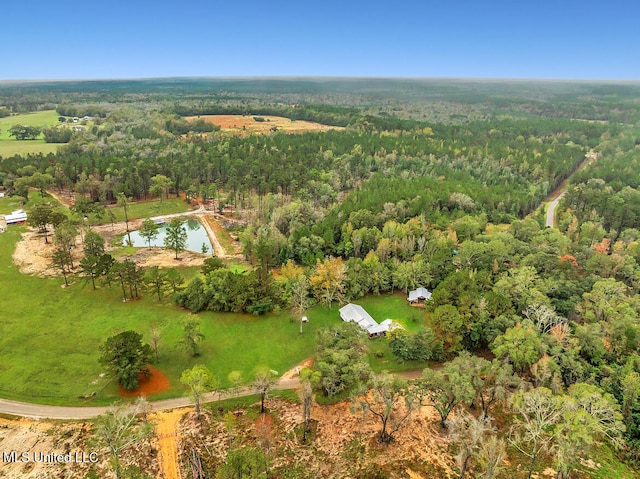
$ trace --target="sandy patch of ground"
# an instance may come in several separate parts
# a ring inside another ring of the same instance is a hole
[[[132,255],[125,256],[143,267],[158,266],[164,268],[182,267],[191,266],[202,266],[206,258],[211,256],[189,251],[180,252],[176,261],[175,257],[175,253],[161,248],[140,248]]]
[[[267,134],[276,131],[282,131],[288,133],[301,133],[309,131],[326,131],[336,129],[344,129],[341,127],[330,126],[308,121],[300,120],[293,120],[286,118],[277,116],[257,115],[203,115],[199,117],[186,117],[186,120],[191,121],[202,119],[221,127],[222,131],[237,133],[254,133]],[[265,121],[257,121],[253,118],[263,118]]]
[[[304,368],[309,368],[313,365],[314,357],[311,357],[306,359],[282,375],[281,379],[295,379],[299,377],[299,372]]]
[[[170,411],[153,413],[153,420],[156,425],[155,429],[159,444],[160,468],[162,473],[161,477],[164,479],[181,479],[179,468],[178,451],[177,424],[184,415],[191,410],[185,409],[177,409]]]
[[[22,234],[22,239],[16,245],[13,256],[13,262],[19,269],[21,273],[25,274],[36,275],[42,277],[54,277],[62,275],[58,268],[51,265],[51,256],[54,250],[53,241],[53,236],[49,233],[49,244],[45,243],[44,236],[34,229]],[[81,248],[75,247],[72,251],[73,260],[76,267],[81,255]],[[76,246],[80,244],[79,236],[76,240]]]
[[[29,459],[29,461],[4,461],[4,454],[0,459],[0,476],[4,479],[83,479],[92,466],[99,477],[116,477],[111,471],[108,450],[95,444],[92,438],[91,423],[79,423],[0,419],[0,451],[8,453],[15,451],[19,458]],[[155,452],[157,448],[155,437],[150,442],[146,440],[122,452],[123,467],[132,464],[138,465],[153,477],[157,477],[158,470]],[[66,455],[70,462],[53,462],[44,460],[52,454]],[[24,452],[26,456],[19,456]]]
[[[45,277],[55,277],[62,276],[60,269],[51,265],[51,257],[54,251],[53,238],[53,231],[48,231],[49,243],[45,243],[44,235],[33,228],[22,235],[22,240],[17,243],[13,256],[13,261],[18,267],[21,273]],[[173,267],[202,266],[205,259],[210,256],[188,251],[179,252],[178,260],[175,259],[175,253],[161,248],[138,248],[134,254],[118,257],[122,258],[127,257],[143,267],[156,266],[169,268]],[[92,229],[104,237],[106,244],[106,252],[111,252],[116,248],[110,245],[116,236],[127,233],[125,222],[92,227]],[[78,235],[76,239],[76,247],[72,249],[72,253],[75,269],[71,273],[78,273],[78,262],[82,257],[82,236]],[[129,230],[136,230],[141,226],[142,220],[134,220],[129,222]],[[203,221],[210,237],[215,238],[215,234],[211,227],[207,227],[208,222]],[[224,253],[223,258],[228,257],[217,241],[211,241]]]

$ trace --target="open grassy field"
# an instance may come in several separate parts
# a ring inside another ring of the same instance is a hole
[[[181,324],[191,313],[176,307],[168,298],[159,304],[151,294],[137,301],[122,303],[119,286],[105,287],[92,291],[90,283],[77,278],[69,288],[62,288],[62,279],[45,279],[22,275],[12,263],[11,258],[15,244],[26,227],[10,227],[0,238],[0,289],[3,293],[3,310],[0,322],[0,397],[33,402],[56,404],[107,404],[119,398],[115,383],[100,377],[103,370],[98,362],[100,346],[107,337],[127,329],[137,330],[148,339],[151,325],[156,324],[163,330],[160,346],[160,363],[156,366],[168,377],[171,389],[150,399],[157,399],[185,394],[179,378],[182,371],[196,364],[206,364],[225,384],[228,373],[233,370],[242,371],[244,378],[249,379],[256,366],[265,365],[282,373],[313,354],[315,350],[315,332],[320,328],[340,321],[336,306],[330,309],[319,305],[308,312],[310,322],[305,325],[303,335],[299,334],[299,324],[287,310],[259,317],[251,315],[207,312],[199,314],[205,339],[200,357],[190,358],[178,345],[182,333]],[[411,320],[415,312],[401,295],[367,297],[359,301],[377,320],[394,317],[413,329],[419,324]],[[10,210],[14,206],[6,199],[0,199],[0,211]],[[376,349],[388,350],[385,340],[371,341]],[[193,276],[194,271],[188,270],[188,276]],[[375,369],[391,369],[379,366]]]
[[[127,215],[130,220],[145,218],[156,216],[187,212],[191,209],[188,204],[183,200],[178,198],[174,198],[162,201],[158,200],[146,201],[132,203],[127,206]],[[115,215],[115,222],[122,222],[125,220],[123,207],[114,205],[107,208]],[[99,221],[91,219],[91,224],[109,224],[111,221],[107,214]]]
[[[49,153],[57,151],[58,144],[49,143],[45,143],[42,137],[35,140],[23,140],[19,141],[14,138],[9,136],[9,129],[16,124],[31,126],[46,127],[53,126],[58,124],[58,115],[55,110],[45,110],[37,112],[6,117],[0,119],[0,157],[6,157],[19,154],[24,155],[31,153]]]
[[[278,131],[289,133],[301,133],[309,131],[325,131],[333,129],[344,129],[340,127],[329,126],[314,122],[299,120],[292,120],[284,117],[260,115],[253,116],[245,115],[203,115],[199,117],[187,117],[188,122],[198,119],[203,119],[216,125],[221,127],[223,132],[240,133],[255,133],[266,134],[274,132],[274,128]],[[256,118],[264,120],[264,121],[256,120]]]

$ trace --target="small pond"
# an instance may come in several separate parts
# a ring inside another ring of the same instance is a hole
[[[187,233],[187,241],[185,249],[191,251],[202,253],[202,245],[205,244],[207,248],[207,253],[212,253],[212,246],[206,231],[199,221],[194,219],[190,219],[181,223]],[[158,235],[151,243],[151,247],[164,247],[164,240],[166,236],[166,224],[159,225]],[[148,247],[147,241],[139,235],[138,230],[129,232],[133,247]],[[128,239],[126,234],[123,239],[123,244],[126,245]]]

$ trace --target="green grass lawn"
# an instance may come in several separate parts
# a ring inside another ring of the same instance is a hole
[[[5,196],[4,198],[0,198],[0,214],[6,214],[10,213],[15,210],[20,209],[25,207],[22,204],[23,198],[14,196],[12,197]]]
[[[167,199],[162,201],[158,200],[147,201],[132,203],[127,206],[127,213],[129,220],[141,219],[155,216],[172,214],[186,212],[191,209],[185,201],[178,198]],[[123,207],[114,205],[107,208],[115,214],[115,222],[122,222],[125,220]],[[107,214],[99,222],[92,218],[90,224],[108,224],[111,222]]]
[[[17,140],[9,135],[9,130],[13,125],[18,124],[32,126],[47,127],[59,124],[58,119],[58,115],[55,110],[46,110],[37,112],[11,116],[0,119],[0,157],[7,157],[15,155],[25,155],[31,153],[51,153],[57,151],[58,144],[49,143],[45,143],[42,137],[35,140]]]
[[[240,370],[248,381],[256,366],[265,365],[282,373],[315,352],[315,333],[318,329],[340,321],[336,306],[330,309],[318,305],[308,312],[310,322],[305,325],[303,335],[299,334],[299,324],[287,310],[258,317],[252,315],[204,312],[199,314],[205,339],[200,358],[191,358],[177,346],[182,334],[181,323],[190,313],[175,306],[168,299],[159,304],[151,294],[137,301],[122,303],[119,286],[99,288],[96,292],[84,279],[75,279],[70,288],[62,288],[62,279],[45,279],[22,275],[11,262],[14,247],[25,227],[17,226],[0,235],[0,286],[3,309],[0,318],[0,397],[53,404],[106,404],[118,399],[116,385],[99,376],[103,371],[98,362],[100,346],[107,337],[127,329],[137,330],[148,339],[151,325],[156,324],[164,331],[160,346],[160,362],[158,366],[170,380],[171,390],[151,398],[156,399],[186,394],[179,381],[182,370],[204,362],[225,383],[229,371]],[[418,326],[410,318],[416,311],[409,307],[401,294],[364,298],[358,302],[380,321],[388,317],[400,320],[411,330]],[[5,198],[0,201],[0,212],[14,209],[13,199]],[[384,339],[371,341],[374,347],[387,347]],[[193,276],[195,271],[187,270],[187,276]],[[95,396],[89,402],[85,396]]]

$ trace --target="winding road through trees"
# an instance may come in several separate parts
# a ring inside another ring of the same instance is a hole
[[[558,196],[549,204],[546,215],[546,226],[551,228],[555,227],[555,211],[557,206],[559,202],[565,195],[565,191],[561,191],[563,192]]]
[[[597,153],[590,151],[585,154],[585,158],[571,174],[568,178],[564,180],[558,188],[550,196],[555,198],[549,203],[546,214],[546,220],[545,225],[552,228],[556,227],[555,214],[556,208],[560,201],[565,195],[566,186],[570,178],[597,159]]]

